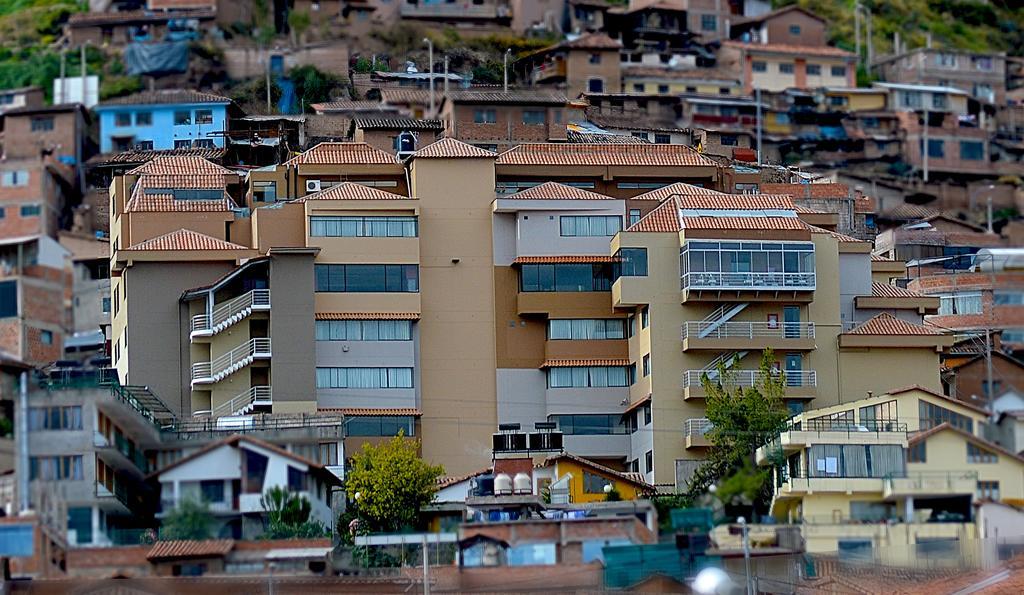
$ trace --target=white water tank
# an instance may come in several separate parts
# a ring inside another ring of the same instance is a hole
[[[516,474],[513,481],[514,494],[532,494],[532,480],[529,474],[521,472]]]
[[[494,478],[494,491],[495,495],[509,495],[513,493],[512,491],[513,485],[512,479],[508,474],[500,473]]]

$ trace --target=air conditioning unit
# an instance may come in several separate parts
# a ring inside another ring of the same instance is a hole
[[[314,180],[306,180],[305,184],[305,188],[307,193],[312,193],[321,191],[321,180]]]

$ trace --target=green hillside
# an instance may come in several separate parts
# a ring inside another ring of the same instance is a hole
[[[860,0],[872,12],[876,56],[891,52],[894,33],[899,32],[908,48],[925,46],[927,33],[931,33],[934,46],[976,51],[1004,51],[1011,55],[1024,55],[1024,3],[1019,0]],[[826,18],[834,42],[847,49],[854,50],[854,0],[775,0],[774,4],[778,7],[796,4]]]

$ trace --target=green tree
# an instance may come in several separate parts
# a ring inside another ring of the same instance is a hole
[[[329,101],[334,91],[342,87],[343,83],[339,77],[331,74],[322,72],[312,65],[304,65],[292,68],[288,74],[295,86],[295,95],[300,102],[303,112],[311,111],[310,104]]]
[[[163,520],[160,535],[161,539],[168,540],[202,540],[211,538],[214,519],[208,504],[202,501],[191,499],[181,501]]]
[[[320,537],[329,533],[323,524],[318,521],[309,519],[312,509],[309,500],[305,497],[278,486],[274,486],[266,491],[261,497],[262,508],[268,512],[268,525],[263,537],[270,539],[303,538]]]
[[[420,508],[433,500],[437,480],[444,472],[443,467],[428,464],[417,456],[419,443],[400,435],[389,441],[376,446],[364,444],[362,450],[353,457],[351,469],[347,475],[345,485],[346,492],[355,502],[354,506],[360,521],[367,524],[370,531],[382,532],[397,531],[415,524]]]
[[[291,32],[293,45],[297,45],[303,42],[305,34],[313,24],[309,13],[304,11],[299,11],[293,10],[288,13],[288,24]]]

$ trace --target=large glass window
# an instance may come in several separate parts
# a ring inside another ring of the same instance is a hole
[[[1012,305],[1017,306],[1024,305],[1024,292],[1020,291],[1000,290],[995,290],[993,297],[993,301],[994,305]]]
[[[525,264],[521,266],[520,290],[524,292],[577,292],[610,291],[614,273],[614,269],[611,263],[599,263],[585,264]]]
[[[782,288],[815,289],[815,268],[814,247],[813,243],[777,242],[721,242],[687,241],[681,250],[680,261],[683,288],[742,288],[763,289]]]
[[[548,388],[587,388],[610,387],[629,387],[629,376],[626,366],[581,366],[579,367],[561,367],[548,369]]]
[[[629,430],[622,422],[622,414],[580,414],[572,415],[566,414],[564,415],[550,415],[547,419],[558,424],[559,430],[566,435],[601,435],[626,434]]]
[[[615,255],[619,269],[619,275],[624,276],[647,276],[648,272],[647,248],[624,248],[617,251]]]
[[[14,317],[18,315],[18,289],[16,280],[0,281],[0,318]]]
[[[310,221],[310,235],[314,237],[417,237],[417,218],[413,216],[311,216]]]
[[[973,421],[971,418],[922,400],[919,403],[919,421],[921,430],[929,429],[947,422],[952,426],[963,430],[969,433],[974,433]]]
[[[67,406],[65,407],[31,407],[28,411],[28,423],[30,431],[49,430],[83,430],[81,406]]]
[[[525,125],[543,125],[545,122],[545,112],[542,110],[524,110],[522,113],[522,123]]]
[[[998,455],[993,452],[978,446],[972,443],[967,443],[967,462],[972,463],[993,464],[998,463]]]
[[[174,125],[191,125],[191,112],[187,110],[182,110],[180,111],[174,111]]]
[[[407,341],[412,339],[411,321],[407,320],[318,320],[315,324],[315,335],[317,341]]]
[[[982,299],[981,292],[959,292],[954,294],[940,295],[940,304],[938,314],[945,315],[978,314],[982,313]]]
[[[277,187],[276,182],[270,181],[255,181],[253,184],[253,200],[257,202],[275,202],[277,197]]]
[[[984,146],[982,142],[978,141],[960,141],[960,158],[963,160],[982,160],[984,157]]]
[[[316,367],[316,387],[322,389],[390,389],[413,388],[413,368],[398,367],[365,368],[353,367]]]
[[[528,543],[513,546],[508,549],[507,556],[509,566],[546,565],[553,565],[557,563],[556,547],[556,543]]]
[[[418,292],[418,265],[359,265],[315,264],[316,292]]]
[[[83,455],[73,455],[71,456],[53,456],[31,457],[29,470],[30,480],[83,480]]]
[[[809,468],[806,473],[810,477],[827,477],[880,478],[889,476],[904,477],[906,474],[904,449],[898,445],[859,445],[815,444],[808,451]]]
[[[560,234],[565,237],[608,237],[613,236],[621,230],[622,220],[620,216],[560,216]]]
[[[384,436],[396,436],[400,433],[406,436],[415,436],[415,418],[408,416],[346,416],[345,421],[345,436],[369,437]]]
[[[872,431],[896,431],[899,419],[897,411],[897,400],[891,400],[875,405],[860,408],[860,425]]]
[[[590,340],[625,339],[625,319],[550,319],[548,326],[548,339],[555,340]]]

